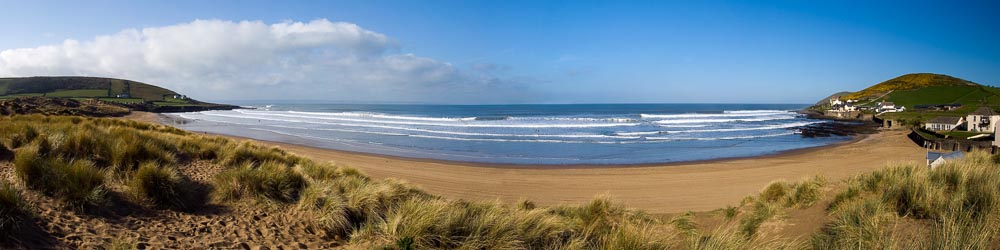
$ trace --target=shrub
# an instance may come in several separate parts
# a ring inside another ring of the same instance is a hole
[[[147,202],[157,207],[174,209],[179,210],[189,210],[199,205],[199,200],[197,196],[186,182],[176,171],[166,167],[162,167],[154,162],[147,162],[142,164],[126,184],[131,195],[135,199]]]
[[[241,167],[228,169],[218,174],[215,178],[216,195],[220,200],[231,201],[246,198],[257,198],[261,200],[281,202],[291,202],[296,200],[300,192],[306,185],[305,180],[301,174],[282,164],[273,162],[266,162],[256,167],[250,163]]]

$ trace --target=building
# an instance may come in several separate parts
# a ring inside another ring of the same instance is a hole
[[[848,102],[842,106],[842,110],[845,111],[851,112],[859,110],[857,109],[859,108],[852,103],[853,102]]]
[[[878,104],[877,110],[879,113],[886,112],[900,112],[905,111],[905,107],[901,106],[897,106],[892,102],[881,102],[879,103]]]
[[[1000,114],[995,113],[988,107],[981,107],[973,112],[967,115],[966,120],[967,126],[967,131],[974,132],[982,132],[987,133],[995,131],[996,124],[1000,121]]]
[[[994,140],[992,144],[992,146],[996,147],[1000,147],[1000,134],[997,133],[1000,132],[1000,126],[995,126],[995,128],[993,134]]]
[[[919,110],[940,111],[949,111],[961,108],[962,105],[957,103],[952,103],[954,104],[927,104],[915,105],[914,108]]]
[[[924,128],[928,130],[935,131],[949,131],[955,129],[964,123],[964,117],[950,117],[945,116],[941,117],[937,117],[928,121],[924,124]]]
[[[839,96],[834,96],[829,99],[829,102],[831,106],[836,107],[845,103],[839,99],[841,97]]]
[[[937,167],[949,161],[955,160],[964,157],[964,154],[960,151],[953,151],[955,152],[948,153],[928,152],[926,158],[927,162],[927,166],[932,169]]]

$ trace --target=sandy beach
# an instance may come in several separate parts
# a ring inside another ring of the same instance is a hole
[[[354,167],[375,178],[397,178],[416,185],[432,194],[445,197],[472,200],[501,200],[511,202],[526,198],[541,205],[576,204],[590,200],[597,195],[606,194],[634,208],[653,213],[669,213],[712,210],[734,204],[747,195],[755,193],[773,180],[796,180],[821,175],[832,181],[838,181],[871,170],[881,168],[893,163],[909,163],[922,164],[924,149],[916,145],[906,137],[907,131],[886,131],[849,142],[818,148],[799,150],[760,157],[634,166],[534,166],[470,163],[404,158],[340,151],[278,142],[263,142],[318,161],[333,162]],[[158,123],[161,119],[155,114],[137,112],[127,118]]]

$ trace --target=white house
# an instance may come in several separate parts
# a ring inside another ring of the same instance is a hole
[[[859,110],[858,109],[858,107],[853,104],[854,103],[848,102],[842,106],[842,110],[845,111],[851,112]]]
[[[829,102],[831,106],[836,107],[839,105],[843,105],[845,103],[839,99],[839,96],[834,96],[829,99]]]
[[[942,116],[930,120],[924,124],[924,128],[928,130],[935,131],[948,131],[953,130],[960,126],[964,121],[964,117],[952,117]]]
[[[967,127],[967,131],[976,132],[991,132],[995,131],[997,122],[1000,122],[1000,114],[997,114],[988,107],[981,107],[966,116]]]
[[[881,113],[882,112],[900,112],[905,111],[905,107],[901,106],[897,106],[892,102],[881,102],[879,103],[878,104],[877,111]]]
[[[1000,147],[1000,133],[997,132],[1000,132],[1000,126],[995,126],[994,133],[993,131],[994,140],[992,144],[992,145],[996,147]]]
[[[949,161],[950,161],[962,158],[965,155],[960,151],[956,151],[949,153],[927,152],[926,161],[927,159],[927,166],[932,169],[937,167]]]

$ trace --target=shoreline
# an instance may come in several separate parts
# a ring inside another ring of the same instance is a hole
[[[677,166],[696,164],[707,164],[728,161],[753,159],[770,157],[793,156],[853,143],[864,139],[872,135],[861,133],[850,135],[850,139],[824,145],[777,151],[750,156],[738,156],[696,160],[687,160],[664,162],[640,163],[618,163],[604,164],[600,163],[586,164],[577,163],[565,164],[559,164],[539,163],[535,164],[521,163],[497,163],[427,158],[402,156],[338,149],[285,141],[262,139],[211,132],[195,131],[190,132],[219,136],[241,140],[250,140],[282,145],[294,145],[332,151],[347,154],[355,154],[406,161],[429,163],[459,165],[486,168],[513,169],[582,169],[605,168],[635,168]],[[124,118],[171,126],[167,121],[185,120],[184,118],[170,117],[160,113],[143,112],[139,111],[137,116],[130,115]],[[299,137],[272,133],[278,136],[293,139]]]
[[[377,179],[396,178],[415,185],[434,195],[469,200],[499,200],[512,203],[525,198],[542,205],[577,204],[588,201],[596,196],[605,194],[632,207],[654,213],[669,213],[712,210],[738,203],[745,196],[757,192],[771,182],[778,180],[797,180],[821,175],[833,182],[895,163],[922,163],[924,150],[908,140],[904,131],[882,131],[876,134],[859,135],[850,140],[822,146],[785,151],[759,156],[652,164],[618,165],[529,165],[474,163],[429,159],[419,159],[335,150],[283,142],[266,141],[227,135],[217,135],[238,140],[251,140],[262,144],[279,147],[287,151],[322,162],[332,162],[353,167]],[[159,114],[139,113],[125,118],[136,120],[161,123]]]
[[[229,138],[237,140],[250,140],[274,145],[306,147],[336,152],[343,154],[353,154],[404,161],[437,164],[459,165],[472,167],[502,169],[584,169],[607,168],[611,169],[622,168],[639,168],[680,166],[698,164],[711,164],[729,161],[758,159],[775,157],[792,156],[800,155],[853,143],[866,139],[872,135],[866,134],[853,135],[851,139],[825,145],[780,151],[753,156],[742,156],[695,160],[652,163],[610,164],[528,164],[506,163],[494,163],[466,161],[410,157],[336,149],[272,140],[268,140],[232,135],[208,132],[188,131],[195,133]]]

